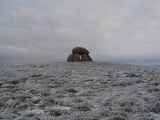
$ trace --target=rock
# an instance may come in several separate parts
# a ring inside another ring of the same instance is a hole
[[[74,54],[73,61],[74,62],[79,62],[80,61],[80,57],[79,54]]]
[[[74,62],[87,61],[92,61],[92,59],[89,55],[89,51],[86,49],[82,47],[74,47],[76,48],[72,49],[72,54],[69,55],[67,59],[67,62]]]
[[[89,51],[86,49],[82,47],[77,47],[73,49],[72,52],[74,54],[79,54],[80,55],[85,54],[89,54]]]
[[[81,61],[89,61],[89,60],[86,54],[82,54],[84,55],[81,55]]]
[[[67,62],[73,62],[73,60],[74,54],[70,54],[68,57]]]
[[[91,55],[87,55],[89,61],[93,61],[91,57],[89,56]]]

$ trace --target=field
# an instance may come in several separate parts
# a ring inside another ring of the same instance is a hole
[[[129,65],[112,63],[104,62],[86,62],[62,63],[61,62],[57,63],[35,64],[29,65],[24,65],[0,66],[0,120],[160,120],[160,66],[151,66]]]

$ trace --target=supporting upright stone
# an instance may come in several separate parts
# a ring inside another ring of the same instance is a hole
[[[74,62],[79,62],[80,61],[80,57],[79,54],[74,54],[73,61]]]
[[[91,57],[89,56],[91,55],[87,55],[89,61],[93,61]]]
[[[89,60],[86,54],[82,54],[84,55],[81,55],[81,61],[89,61]]]
[[[73,59],[74,55],[72,54],[71,53],[68,57],[67,62],[73,62]]]

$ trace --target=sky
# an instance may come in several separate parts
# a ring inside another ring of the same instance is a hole
[[[72,49],[76,47],[85,47],[90,53],[90,55],[94,61],[101,62],[113,62],[129,64],[160,65],[160,0],[0,0],[0,64],[30,64],[35,63],[58,62],[66,62],[68,56],[72,53]]]

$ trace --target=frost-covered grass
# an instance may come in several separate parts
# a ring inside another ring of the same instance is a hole
[[[160,120],[160,66],[154,66],[146,67],[148,66],[128,65],[108,63],[88,62],[81,62],[79,63],[52,63],[44,64],[24,65],[4,66],[0,66],[0,120],[31,120],[35,119],[40,120]]]

